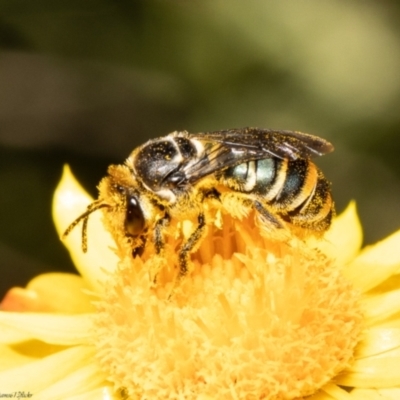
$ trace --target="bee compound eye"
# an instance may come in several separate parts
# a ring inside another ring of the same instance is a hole
[[[135,196],[128,196],[126,206],[126,213],[124,225],[126,234],[135,237],[141,234],[145,226],[145,221],[143,213],[138,200]]]

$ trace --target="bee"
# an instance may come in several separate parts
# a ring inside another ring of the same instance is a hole
[[[110,223],[116,232],[120,232],[121,240],[129,240],[133,257],[142,255],[147,242],[152,241],[156,253],[162,252],[165,242],[165,233],[172,219],[192,216],[197,222],[191,234],[183,241],[178,251],[180,277],[187,274],[190,254],[199,246],[207,223],[203,204],[211,199],[222,201],[232,195],[244,208],[254,209],[265,225],[275,229],[282,229],[289,224],[314,231],[324,232],[329,226],[335,211],[329,183],[311,159],[331,152],[334,148],[328,141],[315,136],[294,131],[281,131],[253,128],[244,128],[194,134],[186,132],[176,132],[147,142],[134,150],[123,165],[111,165],[108,169],[108,174],[99,184],[99,199],[89,205],[88,210],[76,219],[65,231],[64,237],[82,220],[82,250],[87,250],[87,239],[86,234],[88,219],[91,213],[101,208],[108,212]]]

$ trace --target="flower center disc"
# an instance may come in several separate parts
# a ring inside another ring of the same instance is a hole
[[[164,252],[158,255],[147,249],[142,257],[132,258],[129,246],[121,250],[121,261],[116,273],[109,279],[104,296],[97,304],[95,338],[99,364],[117,388],[121,388],[133,398],[150,399],[194,399],[205,398],[232,399],[297,399],[314,393],[349,364],[359,338],[362,318],[358,302],[358,295],[342,276],[338,266],[319,251],[309,247],[289,230],[269,230],[261,227],[254,214],[238,218],[216,212],[200,246],[191,258],[191,272],[186,276],[177,280],[179,270],[177,254],[180,244],[192,225],[189,221],[171,226]]]

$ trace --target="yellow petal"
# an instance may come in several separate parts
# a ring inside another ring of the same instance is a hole
[[[343,212],[334,219],[330,228],[325,234],[323,241],[319,240],[316,245],[326,254],[334,258],[338,261],[338,265],[344,265],[351,261],[359,252],[362,244],[363,236],[362,227],[357,214],[356,205],[354,201],[352,201]]]
[[[93,349],[83,346],[69,348],[44,358],[19,367],[4,371],[0,373],[0,386],[2,393],[13,392],[21,387],[26,388],[32,393],[36,393],[47,388],[51,385],[62,379],[67,375],[72,373],[85,364],[91,363],[94,356]]]
[[[30,281],[27,286],[27,289],[32,290],[42,299],[45,299],[53,311],[67,313],[85,313],[92,312],[94,308],[91,302],[91,298],[87,293],[89,288],[81,276],[65,273],[45,273],[37,276]]]
[[[337,400],[337,398],[331,396],[323,390],[325,388],[323,388],[320,390],[306,399],[309,400]]]
[[[329,394],[322,391],[320,391],[307,398],[307,400],[336,400],[331,396],[329,396]]]
[[[344,271],[345,275],[353,282],[356,287],[364,292],[373,288],[400,270],[400,230],[385,239],[372,246],[369,246],[362,250],[360,254]]]
[[[400,399],[400,388],[386,388],[382,389],[378,389],[377,392],[383,396],[384,396],[384,399],[391,400],[396,400]]]
[[[49,344],[39,340],[34,339],[22,342],[8,345],[11,348],[20,354],[30,358],[34,360],[41,358],[46,357],[67,348],[67,346],[57,345],[53,344]]]
[[[400,274],[396,274],[391,276],[379,285],[369,291],[368,294],[378,294],[388,292],[400,288]]]
[[[92,326],[91,314],[61,315],[50,313],[26,313],[0,312],[0,331],[9,329],[12,332],[16,332],[15,338],[9,334],[3,336],[0,332],[0,338],[3,342],[11,343],[15,343],[23,338],[23,340],[32,339],[37,339],[51,344],[66,345],[71,345],[85,343],[90,335],[90,330]],[[18,332],[23,332],[19,336]]]
[[[307,398],[307,400],[336,400],[338,399],[331,396],[322,390],[321,390]]]
[[[39,275],[31,280],[28,284],[26,288],[14,287],[9,290],[1,301],[0,308],[5,311],[32,312],[48,312],[71,313],[86,313],[94,311],[93,300],[93,295],[89,295],[90,292],[86,283],[82,277],[74,274],[62,273],[47,273]]]
[[[84,366],[78,369],[37,394],[38,398],[45,400],[63,400],[67,398],[69,399],[73,396],[85,393],[101,387],[105,382],[105,377],[96,364],[92,362],[92,364]]]
[[[96,389],[92,391],[87,392],[77,396],[69,397],[69,400],[121,400],[121,396],[114,394],[114,392],[111,386],[103,386],[101,387]]]
[[[351,400],[352,398],[350,394],[346,391],[343,389],[332,383],[328,383],[328,384],[324,386],[321,390],[322,393],[326,393],[332,398],[336,400]]]
[[[29,332],[19,330],[19,328],[17,327],[7,325],[2,323],[1,318],[1,316],[6,313],[0,312],[0,343],[16,343],[29,340],[32,338]]]
[[[388,397],[382,397],[378,390],[374,389],[359,389],[357,388],[351,391],[351,399],[358,400],[389,400],[392,398]],[[400,398],[396,397],[396,400]]]
[[[365,388],[386,388],[400,385],[400,357],[382,357],[380,358],[367,358],[354,361],[349,370],[335,378],[335,382],[343,386]]]
[[[394,315],[400,311],[400,289],[390,292],[377,295],[370,296],[366,296],[362,301],[362,306],[365,311],[365,323],[370,326],[371,325],[384,320]]]
[[[400,347],[400,328],[387,328],[376,327],[368,329],[364,333],[363,340],[359,345],[356,352],[356,358],[362,358],[367,357],[378,354],[385,353],[393,349]]]
[[[82,248],[82,237],[81,230],[77,227],[71,231],[64,242],[69,251],[77,269],[94,290],[101,291],[103,287],[101,283],[107,276],[107,272],[113,272],[117,264],[118,258],[111,248],[115,248],[115,244],[110,234],[104,229],[101,212],[95,212],[90,215],[88,226],[88,249],[87,253],[83,253]],[[54,194],[53,201],[53,219],[55,223],[57,231],[60,236],[64,233],[67,227],[80,215],[85,212],[87,207],[92,201],[91,197],[84,190],[73,176],[68,166],[65,166],[61,180]]]
[[[391,316],[384,321],[379,323],[379,327],[382,328],[387,328],[391,329],[393,328],[400,329],[400,319],[398,315],[399,314],[395,314]]]
[[[4,311],[23,312],[47,312],[52,311],[51,305],[41,299],[35,291],[24,288],[17,287],[13,287],[9,289],[1,301],[0,306],[0,310]]]
[[[10,346],[5,345],[0,343],[0,355],[1,353],[0,362],[0,372],[4,370],[14,368],[28,363],[34,360],[36,358],[22,354],[17,350]]]

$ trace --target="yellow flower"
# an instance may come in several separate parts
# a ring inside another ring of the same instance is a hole
[[[103,228],[101,211],[91,214],[88,227],[88,253],[81,253],[81,231],[75,228],[65,241],[81,277],[65,274],[46,274],[33,279],[25,289],[13,288],[3,301],[0,318],[0,394],[23,392],[39,399],[255,399],[324,399],[400,399],[400,251],[400,231],[374,246],[360,250],[362,235],[354,204],[350,204],[346,211],[336,219],[324,238],[300,238],[287,232],[269,231],[261,228],[252,214],[245,216],[210,206],[206,238],[194,255],[192,273],[180,280],[176,280],[176,245],[191,229],[191,221],[178,221],[171,225],[165,250],[162,256],[155,256],[146,250],[141,258],[132,258],[129,246],[114,242],[112,235]],[[92,201],[66,170],[54,197],[54,217],[59,234]]]

